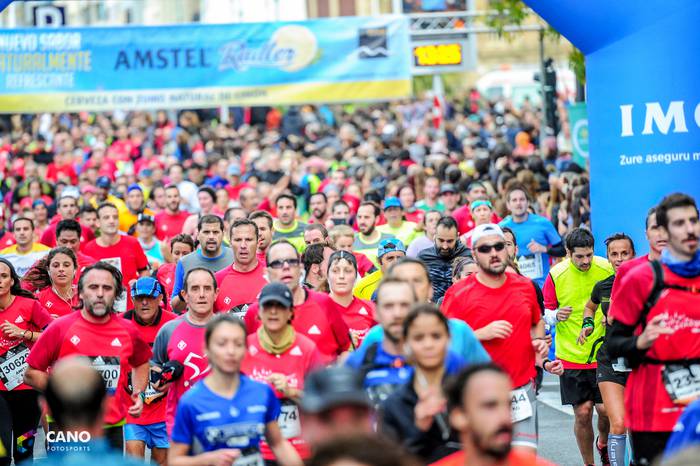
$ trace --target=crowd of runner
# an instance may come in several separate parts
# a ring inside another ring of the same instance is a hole
[[[537,395],[545,371],[559,378],[562,404],[574,406],[573,436],[584,464],[649,465],[700,442],[700,285],[699,225],[696,201],[683,193],[668,194],[638,224],[607,238],[594,238],[590,228],[589,183],[587,172],[572,161],[566,123],[557,139],[540,133],[540,114],[526,102],[519,110],[502,101],[487,102],[475,92],[449,103],[444,121],[437,125],[429,101],[352,108],[324,107],[232,109],[225,124],[214,111],[16,116],[0,121],[0,191],[0,465],[32,459],[38,431],[46,431],[48,460],[77,452],[64,434],[86,431],[103,439],[90,447],[109,464],[133,464],[116,452],[166,465],[337,465],[344,464],[529,465],[550,464],[537,456],[539,438]],[[644,227],[649,245],[634,244],[629,234]]]

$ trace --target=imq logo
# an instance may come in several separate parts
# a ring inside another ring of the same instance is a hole
[[[671,101],[665,109],[660,102],[649,102],[645,104],[644,115],[644,123],[641,135],[653,135],[659,133],[667,136],[670,131],[674,133],[689,133],[688,127],[686,107],[684,101]],[[620,105],[621,125],[621,137],[630,137],[635,136],[635,129],[632,121],[638,116],[640,110],[635,110],[635,106],[631,104],[627,105]],[[693,110],[693,122],[700,129],[700,103],[698,103]]]

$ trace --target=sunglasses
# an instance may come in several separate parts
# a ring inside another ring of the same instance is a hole
[[[475,249],[480,253],[485,254],[490,253],[492,249],[498,252],[502,251],[504,250],[506,246],[504,242],[500,242],[493,244],[489,245],[487,244],[479,246]]]
[[[300,264],[300,260],[297,258],[292,258],[290,259],[281,259],[272,261],[267,264],[269,268],[275,269],[279,269],[283,268],[285,264],[289,265],[291,267],[295,267]]]

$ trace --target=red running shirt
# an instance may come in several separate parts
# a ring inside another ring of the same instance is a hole
[[[160,241],[165,241],[181,233],[185,222],[190,215],[188,212],[180,211],[177,214],[173,215],[164,210],[155,215],[156,236]]]
[[[268,282],[265,277],[265,268],[263,264],[258,261],[258,265],[252,270],[248,272],[240,272],[234,269],[233,265],[225,268],[215,274],[219,289],[219,293],[215,305],[215,312],[229,312],[243,320],[249,306],[257,301],[257,297],[262,289]]]
[[[83,252],[99,261],[104,261],[109,263],[121,271],[123,278],[123,283],[127,290],[125,304],[115,304],[118,312],[124,312],[128,309],[134,308],[129,291],[129,282],[139,278],[139,271],[148,269],[148,261],[144,252],[140,244],[136,238],[128,236],[120,235],[119,240],[116,244],[106,247],[98,245],[97,240],[94,240],[84,246]]]
[[[174,288],[176,263],[166,263],[159,267],[156,273],[156,277],[163,287],[166,295],[166,299],[167,311],[172,311],[171,304],[172,293]]]
[[[165,393],[154,390],[149,381],[149,383],[145,391],[145,397],[143,410],[141,416],[134,418],[127,413],[127,423],[139,425],[148,425],[165,421],[166,411]],[[179,317],[171,312],[161,311],[160,317],[151,325],[139,325],[134,318],[134,311],[130,311],[123,315],[124,319],[132,321],[139,333],[141,337],[149,346],[153,346],[158,331],[168,322]]]
[[[670,289],[666,289],[661,294],[657,303],[649,312],[647,321],[660,314],[666,314],[666,326],[674,330],[673,334],[660,336],[646,353],[647,357],[659,360],[700,359],[700,294]],[[682,406],[673,403],[665,388],[662,378],[662,365],[643,363],[637,368],[633,369],[627,383],[625,393],[626,421],[628,428],[634,431],[667,432],[672,431],[682,411]],[[627,273],[619,287],[617,298],[610,303],[609,314],[616,321],[629,326],[636,326],[639,322],[642,308],[651,291],[653,284],[653,272],[650,264],[642,263]],[[671,272],[667,267],[663,265],[664,281],[669,284],[700,288],[700,276],[690,279],[681,277]]]
[[[74,308],[78,306],[79,302],[79,297],[77,291],[77,287],[73,286],[73,298],[69,301],[65,300],[57,294],[52,286],[49,286],[40,291],[37,296],[39,302],[50,314],[53,319],[58,318],[74,312]]]
[[[102,325],[87,321],[80,312],[74,312],[52,322],[43,333],[32,349],[27,360],[29,366],[40,371],[46,371],[60,359],[71,356],[85,356],[91,358],[93,367],[99,371],[105,381],[108,394],[108,407],[103,421],[108,425],[117,424],[125,418],[128,401],[126,393],[118,388],[125,385],[127,376],[132,369],[148,362],[152,352],[148,345],[140,336],[134,325],[115,314],[110,315],[110,319]]]
[[[167,392],[166,423],[168,434],[172,433],[177,403],[183,394],[208,373],[210,368],[204,352],[204,342],[205,327],[192,324],[188,319],[188,314],[184,315],[167,323],[159,330],[153,345],[153,362],[159,366],[168,361],[179,361],[184,367],[184,371],[181,377],[172,383]]]
[[[33,388],[23,383],[23,375],[27,367],[26,360],[30,350],[35,344],[22,339],[10,339],[5,337],[4,333],[0,332],[0,369],[0,391],[19,390],[28,390]],[[16,295],[11,305],[6,309],[0,312],[0,322],[8,322],[18,327],[22,330],[27,330],[37,332],[41,331],[50,324],[52,320],[50,315],[37,300]]]
[[[375,306],[371,301],[363,300],[353,296],[353,300],[349,306],[345,307],[329,298],[330,303],[342,317],[348,327],[352,343],[355,348],[359,348],[363,340],[370,328],[377,324],[373,317]]]
[[[350,348],[349,330],[341,316],[330,302],[330,298],[326,295],[305,289],[306,299],[303,304],[294,307],[292,324],[295,330],[309,337],[318,347],[324,364],[329,364],[336,360],[339,355]],[[248,334],[252,334],[257,330],[261,323],[258,317],[258,304],[256,302],[248,308],[245,318]]]
[[[535,455],[522,452],[518,450],[511,450],[506,459],[498,463],[494,463],[494,466],[553,466],[553,464]],[[460,451],[431,464],[431,466],[461,466],[468,465],[469,463],[464,452]]]
[[[513,333],[506,339],[498,338],[481,342],[495,363],[501,366],[510,376],[514,387],[523,386],[535,377],[535,353],[532,345],[531,328],[540,321],[540,310],[534,285],[530,280],[513,273],[506,273],[506,280],[500,288],[490,288],[480,283],[474,274],[458,282],[447,290],[441,310],[449,318],[456,318],[464,321],[476,331],[496,320],[506,320],[513,325]]]
[[[270,354],[261,347],[257,331],[247,336],[248,351],[241,367],[241,371],[251,378],[263,383],[268,383],[268,377],[272,374],[282,374],[286,376],[289,387],[303,391],[304,378],[309,372],[322,365],[321,357],[315,344],[307,336],[297,333],[295,339],[295,343],[285,352],[279,355]],[[310,455],[310,450],[300,434],[300,421],[298,407],[290,400],[284,400],[279,422],[282,432],[299,453],[302,458],[306,460]],[[274,454],[264,441],[261,445],[261,451],[264,459],[275,460]],[[283,399],[283,395],[275,390],[277,398]]]

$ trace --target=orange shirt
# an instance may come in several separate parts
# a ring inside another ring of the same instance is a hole
[[[511,450],[507,458],[502,462],[497,464],[500,466],[554,466],[553,464],[533,454],[526,453],[516,450]],[[460,451],[431,464],[431,466],[465,466],[469,464],[464,452],[465,451]]]

